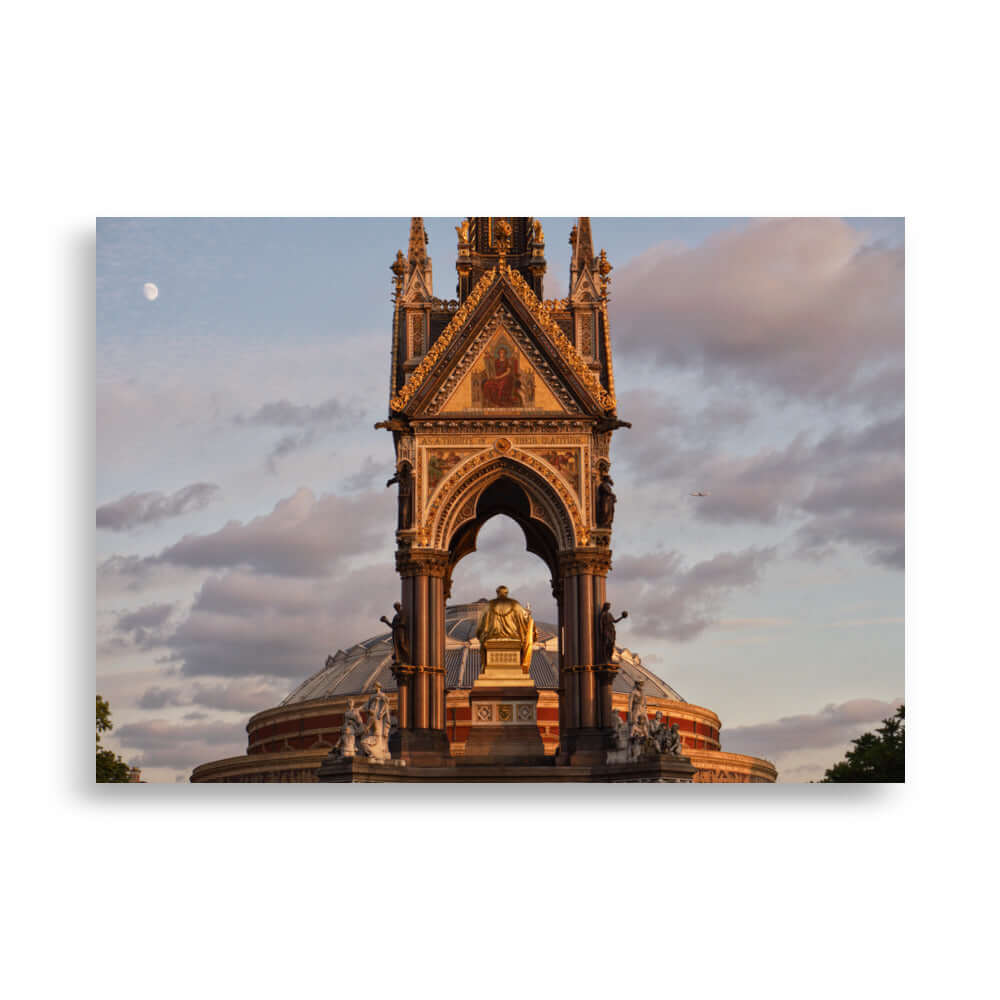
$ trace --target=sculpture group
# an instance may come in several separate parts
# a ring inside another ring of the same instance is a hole
[[[616,711],[612,713],[613,738],[614,745],[609,757],[609,762],[620,762],[636,760],[649,753],[683,756],[683,749],[679,726],[676,722],[668,726],[663,718],[662,712],[657,711],[653,719],[649,719],[646,699],[642,689],[642,681],[637,681],[630,695],[627,722],[623,721]]]
[[[375,688],[366,705],[367,723],[362,717],[352,698],[348,700],[340,737],[333,751],[334,755],[343,758],[362,756],[374,762],[380,763],[390,760],[389,740],[392,724],[388,701],[377,681]]]

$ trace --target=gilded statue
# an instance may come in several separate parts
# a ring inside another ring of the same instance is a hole
[[[455,227],[460,242],[464,243],[468,243],[469,239],[469,219],[463,219],[460,225]]]
[[[515,599],[508,597],[508,589],[504,586],[499,586],[496,591],[497,597],[489,601],[480,618],[476,634],[481,645],[491,639],[506,639],[517,640],[520,644],[521,666],[524,671],[529,671],[536,631],[530,611],[525,608]]]
[[[540,244],[544,243],[544,235],[542,225],[539,219],[534,219],[532,224],[533,230],[533,239],[536,244]]]
[[[495,229],[496,233],[494,241],[497,250],[501,258],[501,263],[504,255],[510,251],[511,245],[512,226],[507,218],[499,218],[496,224]]]

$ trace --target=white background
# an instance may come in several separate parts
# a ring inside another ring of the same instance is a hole
[[[865,997],[920,986],[922,995],[980,989],[996,869],[985,810],[995,796],[991,729],[996,689],[995,478],[996,249],[995,62],[985,5],[957,2],[947,7],[868,3],[640,4],[38,4],[8,12],[4,31],[5,163],[6,512],[7,850],[5,993],[11,996],[325,996],[346,994],[609,995],[616,993]],[[559,215],[906,215],[908,263],[908,784],[904,787],[256,787],[93,786],[90,725],[94,670],[94,217],[102,215],[464,215],[474,210]]]

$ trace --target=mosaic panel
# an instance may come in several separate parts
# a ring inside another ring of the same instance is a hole
[[[473,408],[492,409],[500,408],[517,409],[534,407],[535,387],[535,374],[511,339],[500,335],[485,351],[478,366],[472,371],[471,390],[471,400]]]
[[[432,492],[451,470],[473,452],[471,449],[463,449],[436,448],[427,450],[427,485],[428,493]]]
[[[569,448],[562,449],[550,449],[536,452],[547,462],[555,467],[567,482],[571,485],[579,496],[581,492],[580,467],[579,453],[577,449]]]

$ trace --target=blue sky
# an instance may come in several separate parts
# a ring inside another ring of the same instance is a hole
[[[619,415],[634,426],[616,434],[611,456],[619,500],[609,598],[632,613],[618,636],[689,700],[716,710],[723,720],[723,746],[775,759],[785,780],[809,780],[840,756],[852,736],[875,725],[903,695],[902,452],[903,220],[592,219],[594,239],[613,262],[611,316]],[[198,763],[244,750],[246,717],[280,698],[335,650],[372,634],[399,591],[392,563],[391,440],[371,426],[386,414],[391,314],[389,263],[408,238],[408,219],[99,220],[97,254],[98,690],[111,700],[116,727],[108,742],[155,780],[174,781]],[[543,618],[554,615],[541,562],[526,553],[514,523],[496,519],[482,532],[480,551],[460,563],[452,592],[457,602],[492,592],[497,574]],[[455,296],[455,219],[426,219],[437,296]],[[565,295],[571,219],[542,218],[547,240],[546,298]],[[144,282],[159,286],[155,302],[142,296]]]

